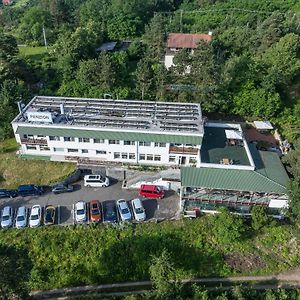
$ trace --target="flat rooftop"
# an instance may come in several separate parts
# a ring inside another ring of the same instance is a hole
[[[251,166],[244,146],[236,145],[228,145],[225,130],[229,128],[217,127],[209,127],[205,126],[205,133],[202,141],[201,152],[201,162],[203,163],[220,164],[220,161],[224,159],[232,160],[233,165],[238,165]]]
[[[199,104],[168,102],[158,102],[150,101],[128,100],[95,99],[83,98],[56,97],[35,96],[23,110],[23,114],[19,114],[12,123],[59,125],[65,125],[69,127],[90,127],[104,129],[122,129],[138,131],[151,131],[167,133],[169,132],[176,133],[203,135],[203,123],[201,109]],[[52,123],[28,120],[27,112],[51,113],[52,117]]]

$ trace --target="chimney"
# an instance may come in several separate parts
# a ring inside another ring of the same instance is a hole
[[[64,115],[65,114],[64,110],[64,106],[61,102],[60,107],[60,111],[61,115]]]

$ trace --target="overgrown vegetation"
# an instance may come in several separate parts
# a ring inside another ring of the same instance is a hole
[[[18,145],[14,139],[8,139],[3,142],[0,142],[0,187],[15,188],[21,184],[33,184],[47,185],[56,182],[72,173],[76,170],[76,165],[71,163],[65,163],[45,161],[29,160],[16,157],[16,152],[18,148]]]
[[[195,220],[186,220],[165,222],[157,224],[149,223],[118,228],[110,226],[92,226],[58,227],[18,230],[13,229],[0,231],[0,238],[1,244],[28,252],[28,261],[33,265],[28,271],[29,275],[28,284],[30,289],[44,289],[98,283],[107,283],[148,279],[153,272],[153,256],[160,256],[164,249],[168,253],[165,258],[171,261],[170,269],[174,270],[174,275],[177,279],[184,278],[214,276],[224,276],[242,274],[266,274],[277,273],[297,265],[300,257],[298,237],[294,233],[292,227],[276,224],[271,224],[258,231],[254,231],[240,220],[239,229],[248,232],[239,238],[235,232],[228,232],[225,238],[221,232],[210,230],[219,225],[229,229],[235,217],[224,210],[219,219],[212,216],[208,216]],[[234,264],[230,259],[230,255],[235,255]],[[162,279],[156,279],[156,285],[160,285]]]

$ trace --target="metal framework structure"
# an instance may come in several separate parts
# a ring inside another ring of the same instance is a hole
[[[70,98],[35,96],[22,112],[14,121],[19,122],[31,123],[26,117],[26,112],[48,112],[52,113],[54,124],[64,124],[72,126],[84,126],[106,128],[116,128],[140,130],[144,131],[146,130],[168,132],[193,133],[203,134],[203,123],[201,109],[199,104],[183,103],[160,102],[129,100],[93,99],[81,98]]]

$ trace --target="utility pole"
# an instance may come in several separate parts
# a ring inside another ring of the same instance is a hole
[[[46,49],[47,47],[47,43],[45,29],[43,24],[43,29],[42,27],[43,33],[44,42]]]
[[[183,14],[183,10],[180,10],[180,31],[182,34],[182,24]]]

